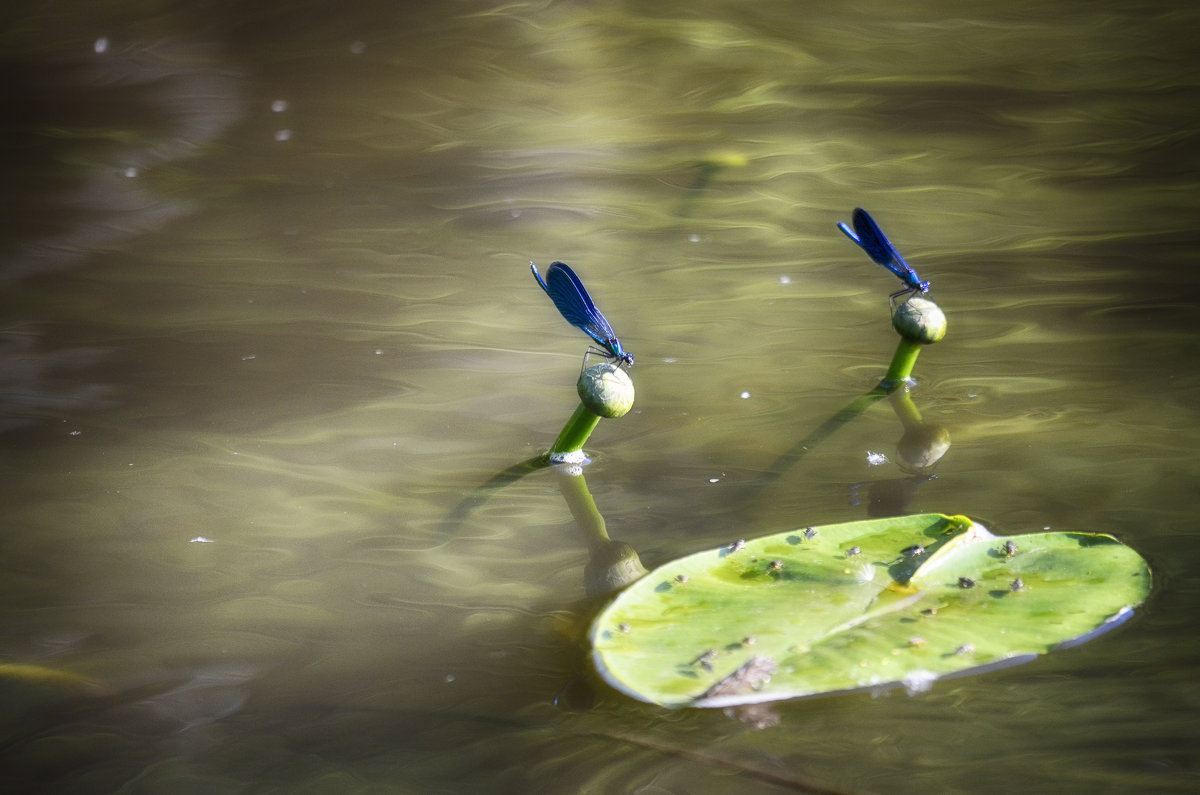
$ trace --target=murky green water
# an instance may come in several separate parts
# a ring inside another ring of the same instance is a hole
[[[270,3],[208,11],[188,4],[28,3],[3,15],[5,216],[0,220],[0,427],[4,440],[0,661],[84,676],[93,682],[8,683],[0,757],[6,783],[57,791],[519,792],[1078,791],[1190,790],[1200,784],[1196,545],[1198,144],[1194,119],[1200,80],[1193,44],[1200,13],[1175,3],[1021,3],[973,9],[953,3],[442,3],[411,11],[405,4]],[[581,638],[591,608],[583,587],[589,551],[548,470],[503,487],[456,524],[446,518],[490,476],[547,448],[576,403],[572,382],[586,339],[562,321],[528,274],[528,260],[574,264],[638,361],[636,412],[597,429],[586,476],[611,536],[632,545],[647,566],[733,538],[890,511],[962,511],[1008,534],[1046,528],[1113,532],[1155,567],[1157,591],[1135,621],[1098,641],[1005,672],[938,683],[927,695],[860,695],[784,704],[779,727],[756,732],[718,712],[667,712],[625,700],[588,678]],[[954,441],[932,480],[915,480],[897,466],[898,420],[883,404],[824,441],[760,492],[752,488],[784,452],[881,377],[894,344],[885,295],[900,286],[835,230],[857,204],[872,210],[950,316],[950,335],[920,357],[915,404]]]

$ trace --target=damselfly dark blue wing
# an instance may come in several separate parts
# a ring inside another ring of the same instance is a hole
[[[873,261],[887,268],[901,279],[906,288],[894,295],[906,293],[924,293],[929,289],[929,282],[921,280],[916,272],[903,258],[887,238],[872,217],[864,209],[856,208],[852,214],[853,232],[845,222],[837,224],[842,232],[865,251]]]
[[[544,280],[532,261],[531,270],[538,283],[551,299],[566,320],[581,330],[597,343],[607,357],[632,365],[634,360],[632,355],[625,351],[608,321],[595,305],[581,281],[569,266],[561,262],[551,263]]]

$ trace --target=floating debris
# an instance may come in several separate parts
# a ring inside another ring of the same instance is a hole
[[[850,568],[848,571],[857,583],[862,584],[868,583],[873,581],[875,576],[876,570],[874,565],[864,560]]]
[[[900,681],[907,693],[910,697],[921,693],[928,692],[932,687],[934,682],[938,679],[938,675],[932,672],[925,670],[916,670],[909,672],[902,677]]]

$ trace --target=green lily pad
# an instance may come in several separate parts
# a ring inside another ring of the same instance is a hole
[[[610,685],[634,698],[671,707],[718,707],[898,685],[921,691],[941,676],[986,670],[1025,661],[1072,641],[1081,642],[1122,622],[1148,595],[1152,578],[1144,559],[1109,535],[1083,533],[1045,533],[999,538],[965,517],[927,514],[799,529],[693,554],[658,568],[625,590],[596,618],[591,630],[594,665]]]

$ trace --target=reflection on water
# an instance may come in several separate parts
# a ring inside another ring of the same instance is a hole
[[[278,3],[219,13],[175,5],[56,4],[10,12],[1,71],[15,112],[1,125],[8,211],[0,222],[0,419],[5,465],[0,661],[78,678],[0,676],[11,694],[0,741],[4,782],[58,790],[280,788],[518,791],[747,790],[1145,789],[1195,786],[1194,521],[1197,301],[1194,10],[1163,4],[1022,4],[968,11],[947,4],[836,6],[783,3],[471,3],[445,5]],[[1162,585],[1139,620],[1099,641],[1006,672],[937,684],[924,695],[837,698],[779,705],[780,726],[754,732],[714,711],[663,712],[619,698],[590,677],[583,654],[589,549],[547,469],[504,485],[447,532],[448,514],[492,475],[544,451],[571,410],[582,338],[551,312],[527,273],[530,259],[576,265],[637,358],[635,412],[594,432],[587,480],[607,534],[648,565],[729,540],[897,508],[970,513],[1000,532],[1074,528],[1115,533],[1149,559]],[[912,401],[920,425],[943,426],[955,441],[930,479],[898,466],[913,442],[883,403],[863,411],[754,492],[778,460],[881,378],[894,343],[885,305],[895,279],[850,247],[834,226],[858,205],[874,212],[949,315],[949,336],[921,356]]]

